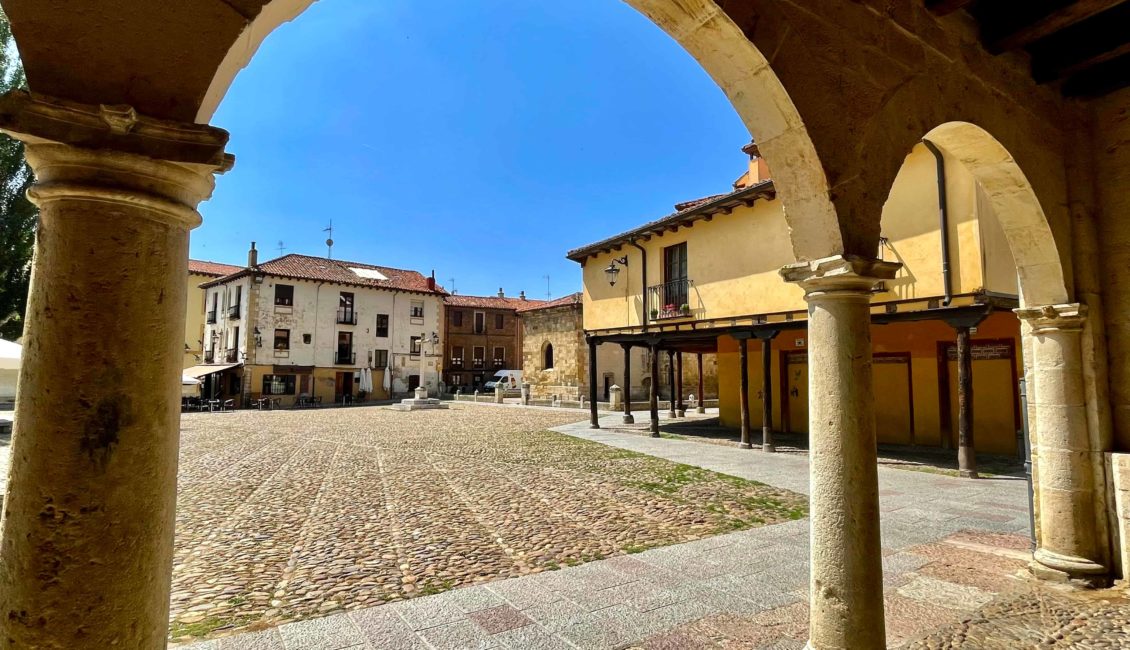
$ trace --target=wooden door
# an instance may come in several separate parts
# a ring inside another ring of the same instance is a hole
[[[971,341],[972,350],[974,447],[977,452],[1014,456],[1018,454],[1017,431],[1019,426],[1018,381],[1014,342],[1010,339]],[[948,406],[943,434],[948,438],[950,447],[957,449],[957,413],[958,407],[956,346],[946,345],[945,394],[943,405]]]
[[[790,352],[785,355],[786,360],[785,371],[785,394],[782,399],[787,402],[788,425],[788,432],[805,434],[809,433],[808,410],[808,369],[806,352]]]
[[[912,404],[912,390],[909,353],[876,353],[873,358],[873,380],[875,400],[876,428],[878,443],[910,445],[914,443],[914,428]]]

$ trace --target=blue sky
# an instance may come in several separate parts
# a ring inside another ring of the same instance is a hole
[[[238,156],[235,169],[219,179],[214,199],[201,206],[205,224],[192,233],[192,257],[242,264],[250,241],[258,241],[262,259],[275,257],[280,239],[288,252],[325,255],[323,228],[333,219],[336,258],[435,272],[440,283],[463,294],[519,293],[544,298],[548,285],[554,297],[580,289],[580,266],[563,258],[566,251],[669,213],[676,202],[722,191],[745,169],[742,147],[749,135],[723,94],[697,63],[659,28],[619,0],[532,1],[528,0],[320,0],[294,22],[280,28],[264,44],[253,63],[239,75],[212,123],[233,133],[229,150]]]

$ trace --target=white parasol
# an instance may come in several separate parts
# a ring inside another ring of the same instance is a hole
[[[22,346],[16,343],[6,340],[0,339],[0,369],[5,370],[18,370],[20,367],[22,352]]]
[[[386,366],[383,372],[382,383],[382,387],[386,394],[387,395],[391,395],[391,366]]]

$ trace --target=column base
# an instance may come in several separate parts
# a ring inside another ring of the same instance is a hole
[[[635,422],[634,415],[628,414],[623,416],[622,420],[624,424],[634,424]]]
[[[752,449],[752,445],[747,443],[739,443],[739,448],[742,449]]]
[[[979,476],[976,470],[959,470],[959,477],[963,478],[974,479],[978,479]]]
[[[1033,555],[1033,561],[1029,563],[1029,571],[1036,577],[1043,580],[1072,584],[1088,588],[1099,588],[1109,586],[1111,582],[1107,569],[1098,563],[1083,558],[1068,556],[1044,549],[1037,549]]]
[[[684,410],[680,410],[676,412],[676,416],[679,418],[685,418],[686,416],[686,411]]]
[[[762,451],[769,453],[775,453],[776,449],[775,445],[771,443],[766,443],[762,445]]]
[[[599,429],[601,428],[599,424],[590,424],[590,426],[589,428],[593,430]]]
[[[700,414],[704,414],[707,412],[706,411],[705,407],[700,406],[695,409],[696,413]]]

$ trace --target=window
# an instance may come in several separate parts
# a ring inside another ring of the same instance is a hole
[[[312,335],[308,333],[304,334],[303,335],[303,343],[308,345],[311,344],[312,340]]]
[[[465,351],[463,346],[453,346],[451,353],[451,361],[453,366],[462,366],[464,358]]]
[[[265,375],[263,378],[263,386],[262,393],[265,395],[295,395],[296,375]]]
[[[355,361],[355,355],[353,351],[353,333],[346,331],[338,332],[338,338],[335,362],[339,365],[352,365]]]
[[[452,318],[454,326],[458,327],[462,327],[463,323],[463,311],[453,311]]]
[[[376,318],[376,336],[379,338],[387,338],[389,335],[389,314],[378,314]]]
[[[340,324],[356,324],[356,313],[354,307],[354,294],[351,292],[339,292],[339,305],[337,315],[337,322]]]
[[[544,369],[548,370],[554,368],[554,353],[552,344],[546,344],[544,352]]]
[[[485,354],[485,347],[475,346],[473,349],[473,367],[478,368],[482,368],[484,364]]]
[[[505,361],[505,347],[494,347],[494,354],[493,358],[496,363],[501,363]]]
[[[388,368],[388,349],[378,349],[374,350],[373,361],[373,367],[378,368]]]
[[[276,284],[275,287],[275,306],[293,306],[294,292],[294,285]]]
[[[463,384],[463,375],[459,373],[451,374],[451,382],[453,385],[460,386]]]
[[[275,329],[274,334],[274,350],[290,350],[290,330],[286,329]]]
[[[410,342],[410,350],[411,354],[420,354],[421,350],[421,336],[412,336]]]
[[[682,243],[664,248],[664,289],[662,298],[665,308],[669,306],[673,309],[677,309],[688,303],[689,294],[687,281],[688,277],[687,260],[687,243]]]
[[[485,332],[485,312],[474,312],[474,333],[481,334]]]
[[[414,319],[424,319],[424,305],[423,301],[417,301],[413,300],[411,303],[410,312],[410,317]]]
[[[503,329],[504,325],[504,317],[501,313],[495,315],[495,329]]]

